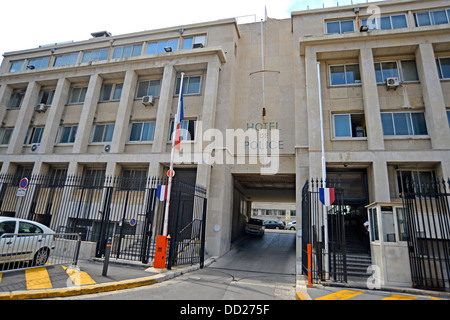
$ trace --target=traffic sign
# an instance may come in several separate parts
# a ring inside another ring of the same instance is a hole
[[[134,227],[136,224],[136,219],[135,218],[131,218],[129,221],[130,226]]]
[[[167,172],[167,176],[170,177],[170,174],[171,170],[168,170]],[[172,170],[172,178],[175,174],[175,170]]]
[[[27,178],[23,178],[20,182],[19,184],[19,188],[23,188],[22,189],[26,188],[28,184],[28,180]]]
[[[16,196],[19,197],[24,197],[26,194],[27,189],[25,188],[18,188],[17,191]]]

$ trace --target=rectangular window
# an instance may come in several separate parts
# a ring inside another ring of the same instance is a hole
[[[69,97],[69,101],[68,102],[69,104],[84,103],[87,91],[87,87],[73,87],[71,90]]]
[[[425,12],[416,13],[415,15],[416,21],[416,25],[419,26],[426,26],[433,25],[448,24],[450,20],[449,19],[449,14],[450,10],[448,9],[446,10],[441,10]]]
[[[426,193],[430,193],[432,185],[431,186],[430,182],[435,181],[436,177],[434,170],[398,170],[397,173],[397,181],[398,193],[401,198],[405,192]]]
[[[375,71],[377,83],[386,83],[386,79],[389,78],[399,78],[399,73],[397,63],[396,61],[392,61],[388,62],[379,62],[375,63]]]
[[[109,51],[109,49],[99,49],[101,50],[96,50],[84,52],[83,54],[82,61],[80,62],[84,63],[94,61],[98,61],[107,60]]]
[[[115,83],[113,84],[104,84],[102,90],[100,98],[100,101],[115,101],[120,100],[123,87],[123,83]]]
[[[450,79],[450,58],[437,58],[436,61],[437,66],[438,70],[439,78],[442,79]]]
[[[11,73],[18,72],[23,70],[24,62],[24,60],[20,60],[22,61],[17,61],[11,62],[11,65],[9,71]]]
[[[371,237],[371,241],[379,241],[379,234],[378,221],[378,217],[377,208],[370,208],[369,211],[369,226]]]
[[[402,136],[407,135],[428,135],[425,119],[424,112],[416,112],[412,113],[408,112],[381,112],[381,117],[383,129],[383,133],[385,136],[388,135]]]
[[[138,83],[138,87],[137,91],[136,98],[141,98],[145,96],[149,96],[158,97],[160,92],[161,81],[159,80],[145,80],[147,81],[142,81]]]
[[[184,95],[195,94],[200,94],[201,82],[201,76],[187,76],[183,78],[183,93]],[[179,93],[181,78],[177,78],[177,81],[175,90],[175,94],[179,96]]]
[[[0,130],[0,144],[3,145],[8,145],[10,141],[11,136],[13,131],[13,128],[3,128],[1,129]]]
[[[68,126],[60,127],[57,143],[74,143],[75,141],[77,131],[78,127],[79,126],[75,125],[73,126]]]
[[[143,169],[122,169],[120,183],[120,187],[121,189],[130,190],[139,190],[144,191],[146,186],[147,178],[147,170]]]
[[[354,21],[352,20],[347,20],[345,21],[340,21],[328,22],[326,23],[327,27],[327,34],[341,34],[349,32],[354,32]]]
[[[36,105],[43,104],[50,106],[52,103],[55,91],[55,89],[45,89],[40,91],[36,102]]]
[[[360,84],[361,82],[360,70],[358,64],[351,64],[347,65],[330,66],[330,82],[332,86],[337,85],[341,85]]]
[[[157,42],[153,42],[148,44],[146,53],[147,55],[151,54],[155,54],[164,53],[169,51],[177,51],[178,49],[178,39],[164,39],[166,40],[161,40]]]
[[[450,127],[450,110],[448,110],[446,111],[449,125]]]
[[[15,89],[17,90],[13,90],[8,105],[7,109],[15,109],[20,108],[26,91],[25,89]]]
[[[142,51],[142,44],[137,44],[139,45],[135,45],[125,46],[115,47],[113,52],[112,59],[124,58],[131,57],[140,56]]]
[[[59,56],[57,56],[55,57],[54,66],[56,67],[63,66],[74,65],[76,64],[78,59],[79,54],[78,52],[76,53],[72,53]]]
[[[24,144],[29,144],[40,143],[42,138],[43,130],[44,132],[44,127],[30,127],[27,132],[24,142]]]
[[[113,124],[103,124],[101,125],[96,125],[94,131],[93,139],[92,142],[111,142],[112,140],[115,125]]]
[[[45,58],[41,58],[29,60],[27,67],[27,69],[32,70],[38,69],[47,68],[49,63],[49,57],[43,57]]]
[[[197,48],[201,48],[205,47],[206,43],[206,35],[198,35],[200,36],[195,36],[191,37],[183,38],[183,50],[193,49]]]
[[[181,122],[181,131],[180,133],[181,141],[194,141],[195,139],[195,130],[196,120],[184,120],[182,121]],[[169,136],[169,140],[172,141],[172,140],[174,121],[171,121],[170,128]]]
[[[87,168],[84,170],[82,186],[85,187],[103,186],[104,183],[106,170],[102,169],[93,169]]]
[[[333,114],[334,122],[334,127],[335,137],[365,137],[365,119],[364,114]]]
[[[390,206],[381,206],[381,214],[383,230],[383,238],[384,242],[396,242],[394,219],[393,208]]]
[[[155,120],[150,122],[146,122],[134,123],[132,125],[130,136],[130,141],[153,141],[154,137],[155,124]]]
[[[370,30],[389,30],[393,29],[406,28],[408,27],[407,23],[407,19],[405,14],[398,15],[386,16],[382,17],[373,19],[361,19],[361,26],[368,26]]]
[[[420,81],[419,80],[419,78],[416,64],[415,60],[403,60],[405,61],[401,61],[401,65],[402,71],[403,81],[408,82]]]

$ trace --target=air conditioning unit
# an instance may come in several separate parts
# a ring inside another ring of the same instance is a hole
[[[35,111],[40,112],[45,112],[47,108],[47,105],[43,103],[39,104],[35,106]]]
[[[400,85],[399,80],[397,77],[392,77],[394,78],[387,78],[386,81],[386,85],[388,89],[394,88],[395,89]]]
[[[111,149],[111,145],[110,144],[106,144],[105,146],[104,144],[103,152],[105,153],[109,153]]]
[[[142,99],[142,103],[146,106],[151,106],[149,105],[153,106],[154,102],[154,100],[153,96],[144,96]]]
[[[39,149],[40,144],[39,143],[35,143],[31,145],[30,152],[33,153],[37,153]]]

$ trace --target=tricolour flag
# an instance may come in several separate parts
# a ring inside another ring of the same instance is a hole
[[[335,189],[333,188],[320,188],[319,191],[319,198],[322,203],[323,204],[327,206],[331,205],[334,203],[335,199]]]
[[[183,86],[181,83],[180,94],[180,100],[179,102],[178,109],[175,121],[176,132],[175,135],[175,147],[179,152],[180,150],[181,136],[181,123],[184,118],[183,96]]]
[[[164,185],[158,185],[157,190],[157,196],[160,201],[162,201],[166,200],[167,196],[168,188],[168,186]]]

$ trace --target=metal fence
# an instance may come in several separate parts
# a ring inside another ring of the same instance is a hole
[[[4,272],[21,269],[44,266],[45,265],[77,265],[81,240],[79,234],[25,234],[21,233],[15,234],[5,234],[0,236],[0,272]]]

